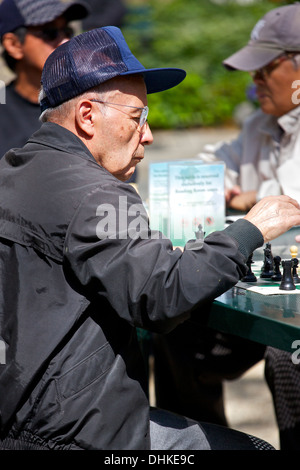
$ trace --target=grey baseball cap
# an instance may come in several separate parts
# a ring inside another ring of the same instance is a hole
[[[247,45],[223,61],[223,65],[230,70],[250,71],[259,69],[265,66],[285,51],[300,51],[300,3],[296,2],[293,4],[279,7],[268,12],[257,22],[252,31],[250,40]]]
[[[24,26],[35,26],[44,24],[52,21],[62,15],[66,17],[67,21],[79,20],[85,18],[89,12],[89,6],[83,2],[85,1],[59,0],[0,0],[0,38],[7,32],[12,32],[19,27]]]

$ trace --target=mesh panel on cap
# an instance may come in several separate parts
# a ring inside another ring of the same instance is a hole
[[[127,71],[127,68],[122,58],[118,47],[114,40],[103,30],[98,29],[84,33],[74,38],[57,49],[49,57],[46,62],[43,73],[42,81],[45,93],[51,106],[55,106],[76,96],[89,89],[102,83]]]

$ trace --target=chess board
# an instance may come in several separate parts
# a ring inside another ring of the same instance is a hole
[[[254,292],[263,295],[287,295],[285,294],[291,295],[300,294],[300,284],[295,285],[296,289],[288,291],[279,289],[280,281],[273,281],[270,279],[260,278],[261,270],[263,263],[262,261],[255,261],[252,265],[252,271],[257,278],[257,282],[247,282],[239,281],[236,285],[236,287]]]

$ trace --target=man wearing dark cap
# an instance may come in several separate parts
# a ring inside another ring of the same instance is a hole
[[[252,251],[300,222],[300,205],[287,196],[263,199],[244,218],[222,231],[210,234],[201,249],[174,250],[170,241],[150,229],[146,212],[136,191],[126,182],[144,156],[145,147],[154,141],[148,122],[147,93],[161,92],[177,85],[185,78],[185,70],[173,68],[146,69],[131,53],[120,30],[110,26],[83,33],[60,46],[48,57],[43,70],[40,97],[43,123],[22,148],[10,150],[0,162],[0,288],[1,310],[0,336],[5,355],[0,366],[0,449],[118,450],[163,449],[176,450],[195,449],[271,449],[270,445],[254,437],[229,429],[197,422],[150,407],[144,387],[146,373],[136,333],[136,327],[163,333],[189,318],[193,309],[199,316],[207,303],[235,284],[247,271],[246,259]]]
[[[39,118],[40,111],[38,99],[42,69],[46,59],[54,49],[72,36],[72,29],[69,24],[72,20],[78,20],[87,16],[88,11],[84,3],[79,1],[41,0],[3,0],[0,4],[0,34],[3,50],[3,57],[7,65],[15,76],[13,81],[5,88],[4,101],[0,107],[0,159],[6,151],[13,147],[23,146],[31,134],[40,127]]]

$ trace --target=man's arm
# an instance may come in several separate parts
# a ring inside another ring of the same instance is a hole
[[[166,332],[188,318],[192,309],[212,300],[233,286],[247,271],[246,261],[248,256],[265,241],[280,235],[296,224],[300,224],[300,208],[287,197],[263,200],[243,219],[232,224],[224,230],[208,235],[199,250],[174,250],[171,242],[160,234],[149,229],[145,210],[139,197],[129,185],[119,185],[115,187],[111,183],[87,196],[83,201],[69,227],[65,247],[65,263],[67,269],[77,281],[88,297],[106,299],[119,316],[134,325],[157,332]]]

